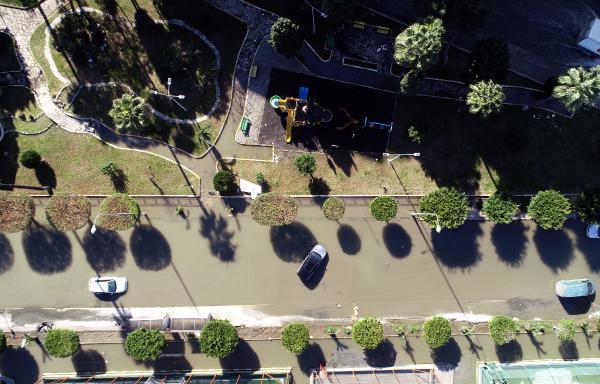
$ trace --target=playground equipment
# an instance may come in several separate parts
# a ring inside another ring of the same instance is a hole
[[[276,95],[271,97],[270,103],[273,108],[278,109],[283,113],[287,113],[286,120],[286,132],[285,139],[286,143],[292,142],[292,128],[307,125],[317,125],[322,123],[331,121],[333,116],[331,111],[321,107],[313,101],[309,102],[308,98],[309,88],[302,85],[299,89],[297,98],[290,97],[282,98]]]

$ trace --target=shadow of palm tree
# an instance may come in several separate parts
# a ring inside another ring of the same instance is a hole
[[[310,230],[304,225],[298,222],[295,222],[291,224],[283,226],[272,227],[270,231],[270,239],[275,253],[283,260],[289,262],[299,262],[303,260],[313,246],[318,242]]]
[[[103,374],[107,372],[107,367],[105,357],[96,350],[90,349],[85,350],[81,349],[74,355],[73,355],[71,359],[76,372],[77,372],[78,376],[92,376],[98,374]]]
[[[12,267],[14,260],[14,252],[12,247],[8,239],[4,234],[0,233],[0,274],[1,274],[7,271]]]
[[[213,211],[209,211],[200,217],[200,232],[202,236],[208,239],[211,253],[222,261],[229,262],[234,261],[235,257],[236,247],[232,242],[235,233],[227,230],[228,223],[223,216],[217,214]]]
[[[49,227],[34,223],[30,228],[23,233],[22,242],[23,248],[28,262],[31,268],[38,273],[47,274],[51,274],[65,271],[71,265],[72,259],[72,251],[70,242],[67,236],[63,233]]]
[[[133,231],[130,238],[130,248],[136,264],[140,268],[146,270],[152,270],[157,271],[165,268],[171,263],[171,249],[167,240],[161,232],[151,225],[138,225]]]
[[[87,261],[94,270],[99,274],[113,271],[123,266],[125,259],[126,246],[124,242],[117,232],[99,228],[92,234],[87,230],[83,240],[83,248],[86,254]]]

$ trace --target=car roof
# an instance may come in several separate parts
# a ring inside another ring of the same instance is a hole
[[[564,292],[565,296],[586,296],[589,292],[588,284],[589,280],[585,279],[581,279],[579,280],[567,280],[559,281],[559,284],[564,287]]]

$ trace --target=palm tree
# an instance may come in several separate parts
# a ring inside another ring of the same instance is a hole
[[[141,97],[136,97],[130,94],[124,94],[121,98],[113,100],[113,105],[109,113],[110,116],[114,121],[117,132],[134,133],[138,133],[144,129],[148,124],[148,119],[145,101]]]
[[[212,134],[211,132],[212,124],[204,124],[200,125],[195,125],[195,129],[197,134],[198,139],[201,143],[205,145],[208,150],[212,144]]]
[[[553,96],[559,100],[573,113],[583,106],[588,106],[593,104],[597,101],[600,94],[600,66],[596,66],[589,69],[589,70],[582,67],[570,68],[565,75],[558,78],[557,84],[553,91]]]
[[[485,118],[494,113],[499,112],[505,99],[505,95],[501,85],[495,83],[491,80],[486,81],[480,81],[469,86],[470,91],[467,96],[467,104],[469,107],[469,111],[474,114],[479,114]]]

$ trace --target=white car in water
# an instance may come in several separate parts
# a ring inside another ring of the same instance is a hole
[[[128,281],[126,277],[94,277],[89,280],[88,287],[89,291],[95,294],[105,294],[110,295],[117,294],[121,294],[126,292],[128,288]]]

